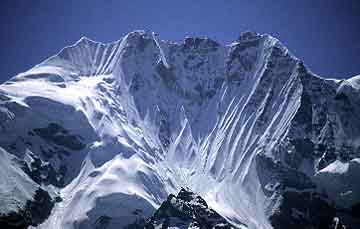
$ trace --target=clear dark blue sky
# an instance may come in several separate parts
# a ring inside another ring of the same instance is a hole
[[[312,71],[322,76],[342,78],[360,74],[360,1],[342,0],[303,0],[299,1],[291,0],[232,0],[182,1],[118,0],[83,0],[66,1],[62,0],[28,0],[0,0],[0,24],[1,28],[0,45],[0,82],[8,79],[15,74],[26,70],[50,56],[58,52],[62,47],[74,43],[83,35],[97,41],[106,42],[117,40],[128,32],[137,29],[143,29],[157,32],[162,39],[180,41],[186,36],[207,36],[225,44],[229,43],[237,38],[240,32],[247,30],[270,34],[278,38],[297,56],[302,59]]]

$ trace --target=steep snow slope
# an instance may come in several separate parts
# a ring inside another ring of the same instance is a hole
[[[0,171],[2,179],[0,182],[1,194],[0,199],[1,203],[0,214],[2,215],[12,211],[16,211],[20,207],[25,206],[26,202],[32,199],[38,186],[38,185],[29,178],[26,175],[18,166],[14,165],[16,162],[11,160],[15,158],[2,149],[0,149],[1,157],[1,162]]]
[[[313,175],[324,173],[328,165],[337,160],[347,162],[358,157],[360,125],[357,115],[359,96],[357,78],[341,81],[323,79],[313,74],[275,38],[254,33],[244,33],[230,45],[223,46],[207,38],[187,38],[181,43],[162,42],[156,35],[136,30],[115,43],[101,44],[84,38],[26,72],[18,75],[0,86],[1,146],[21,159],[40,158],[42,163],[36,167],[29,165],[29,175],[41,170],[40,183],[59,187],[63,201],[56,204],[49,219],[39,228],[90,228],[98,225],[105,217],[109,221],[108,228],[120,228],[142,217],[149,217],[171,193],[176,193],[183,186],[188,187],[203,196],[209,205],[235,225],[246,225],[250,228],[290,227],[296,222],[299,227],[319,223],[327,223],[337,213],[330,211],[325,215],[316,215],[319,208],[331,209],[323,193],[327,188],[327,178],[317,182]],[[311,201],[313,197],[311,193],[316,193],[314,205],[299,206],[298,201]],[[351,206],[360,200],[355,196],[346,206]],[[357,192],[358,187],[352,187],[352,192]],[[315,215],[310,218],[306,213]]]
[[[6,152],[4,149],[0,148],[0,178],[1,176],[0,185],[0,227],[9,229],[14,228],[24,228],[30,225],[34,225],[35,226],[44,221],[48,217],[53,206],[53,201],[48,192],[44,191],[41,187],[29,178],[21,168],[23,164],[13,156]]]

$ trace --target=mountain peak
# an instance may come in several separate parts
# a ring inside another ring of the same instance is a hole
[[[229,229],[235,229],[235,227],[229,223],[220,215],[215,211],[213,209],[209,208],[205,200],[198,195],[192,192],[187,188],[181,188],[181,189],[177,196],[170,194],[168,197],[154,214],[153,216],[146,220],[144,224],[140,223],[136,224],[128,228],[159,228],[157,227],[166,228],[206,228]]]
[[[82,36],[76,43],[89,42],[95,42],[96,44],[96,42],[86,36]]]
[[[238,39],[239,41],[244,40],[251,40],[260,38],[262,36],[259,33],[250,31],[243,31],[245,32],[241,32],[239,37]]]
[[[207,38],[187,38],[180,44],[161,41],[156,33],[133,31],[117,42],[102,44],[85,38],[19,76],[9,83],[0,85],[0,134],[0,147],[10,154],[16,155],[19,163],[3,168],[3,174],[14,173],[24,175],[34,188],[30,190],[22,189],[23,196],[32,197],[37,187],[42,187],[53,196],[60,195],[49,218],[38,228],[52,228],[54,224],[63,229],[103,227],[118,228],[148,218],[153,226],[175,225],[179,228],[200,228],[233,228],[225,219],[237,226],[252,228],[325,228],[338,213],[346,219],[353,217],[360,201],[358,185],[349,185],[357,176],[358,167],[350,170],[351,161],[358,163],[360,135],[358,77],[340,82],[315,76],[274,37],[250,32],[243,33],[238,40],[227,47]],[[348,164],[350,168],[343,173],[338,173],[339,166]],[[14,184],[21,184],[25,181],[17,177]],[[340,203],[346,200],[346,210]],[[333,188],[332,180],[336,181],[337,188]]]

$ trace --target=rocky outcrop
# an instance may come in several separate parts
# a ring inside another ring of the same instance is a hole
[[[172,228],[185,229],[189,228],[212,229],[232,229],[236,228],[215,211],[208,206],[205,200],[198,195],[192,192],[188,189],[182,188],[177,196],[171,194],[161,205],[159,209],[157,209],[153,216],[147,219],[140,219],[136,222],[126,227],[128,229],[142,229],[144,228],[149,229],[162,228],[160,229]]]
[[[36,226],[44,221],[49,216],[54,205],[54,200],[50,196],[47,191],[43,190],[44,189],[39,188],[35,193],[33,200],[28,200],[24,207],[20,207],[17,211],[12,211],[8,213],[0,215],[0,228],[15,229],[25,229],[29,226]]]
[[[167,197],[171,193],[177,192],[184,186],[202,194],[210,206],[233,223],[254,228],[278,228],[289,227],[320,228],[331,224],[333,218],[338,217],[343,224],[355,226],[359,200],[359,188],[356,184],[360,143],[359,101],[360,76],[345,80],[326,79],[314,74],[278,40],[268,35],[246,32],[228,46],[222,45],[208,38],[188,38],[178,43],[158,40],[157,35],[142,31],[133,31],[115,43],[101,44],[85,38],[31,69],[0,85],[0,128],[5,134],[0,136],[0,145],[25,162],[24,170],[38,185],[53,184],[61,188],[66,204],[55,206],[54,214],[40,227],[45,228],[57,221],[59,229],[91,226],[115,228],[127,224],[137,218],[142,221],[164,202],[152,219],[154,223],[175,223],[171,219],[183,216],[188,225],[200,224],[203,218],[219,217],[200,201],[194,206],[180,195]],[[180,212],[178,205],[190,210]]]

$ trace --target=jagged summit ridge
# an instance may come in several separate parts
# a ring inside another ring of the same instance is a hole
[[[49,58],[36,67],[49,66],[60,67],[63,65],[69,65],[65,68],[71,68],[73,74],[79,74],[85,76],[107,74],[113,71],[115,63],[119,57],[118,51],[122,50],[121,45],[126,46],[134,46],[141,49],[151,42],[156,50],[159,46],[155,45],[158,35],[153,32],[139,30],[130,33],[117,41],[109,43],[101,43],[84,36],[74,44],[66,47],[57,54]],[[185,49],[189,49],[193,48],[198,49],[213,49],[220,46],[226,47],[213,40],[206,37],[186,37],[183,41],[179,43],[160,40],[159,43],[164,43],[165,46],[180,46]],[[236,42],[243,41],[257,40],[262,38],[271,40],[275,39],[267,35],[262,35],[250,32],[244,32]]]
[[[225,46],[206,38],[186,38],[182,43],[162,42],[157,35],[147,32],[135,31],[116,42],[103,44],[83,39],[31,69],[0,85],[0,114],[1,124],[0,147],[24,161],[30,177],[41,171],[38,185],[55,185],[63,201],[56,204],[50,216],[39,228],[89,228],[105,219],[109,228],[121,228],[139,219],[150,217],[170,193],[176,193],[183,187],[188,187],[201,195],[211,207],[236,226],[251,228],[275,228],[329,225],[341,206],[343,188],[350,186],[333,172],[336,165],[349,163],[357,169],[359,131],[356,105],[359,100],[357,79],[339,81],[318,77],[312,73],[275,38],[254,33],[244,33],[232,44]],[[347,192],[345,213],[351,215],[349,208],[357,205],[357,186],[351,186],[351,192]],[[342,189],[333,192],[326,181],[334,176],[339,177]],[[318,214],[318,208],[330,210],[325,215]],[[354,177],[351,170],[346,170],[346,176]],[[325,195],[336,198],[335,204],[328,204],[335,201]]]

